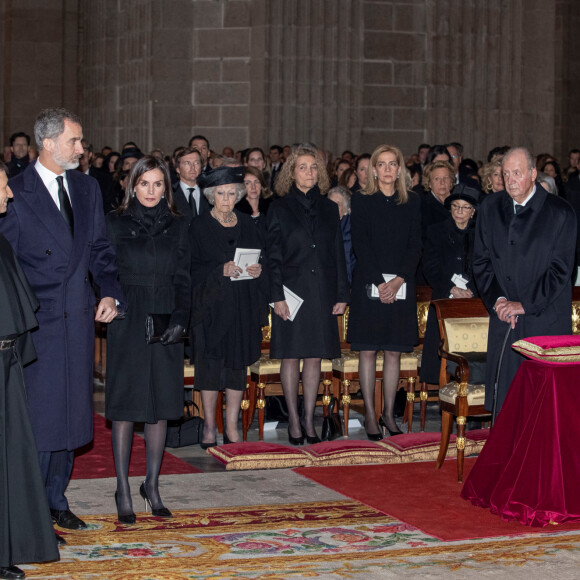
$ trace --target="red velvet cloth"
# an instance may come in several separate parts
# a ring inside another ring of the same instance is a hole
[[[580,456],[578,449],[580,438],[580,363],[554,365],[528,359],[522,363],[511,385],[504,403],[486,443],[464,485],[460,496],[476,505],[486,507],[506,521],[517,520],[524,525],[539,526],[570,521],[580,521],[580,495],[577,490],[580,479]]]

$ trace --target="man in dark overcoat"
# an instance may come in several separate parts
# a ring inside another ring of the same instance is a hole
[[[509,347],[517,340],[531,336],[571,334],[571,281],[576,239],[576,220],[573,209],[565,200],[549,193],[535,182],[537,173],[532,156],[525,148],[513,148],[503,157],[502,167],[506,190],[488,195],[481,204],[477,221],[474,249],[473,271],[479,292],[490,314],[486,376],[485,409],[493,410],[494,385],[505,336],[509,332],[499,375],[497,395],[497,411],[501,407],[513,378],[524,358]]]
[[[29,413],[37,447],[49,505],[53,520],[62,527],[82,530],[86,525],[71,512],[64,494],[72,471],[74,450],[90,442],[93,435],[92,377],[94,353],[94,320],[107,323],[117,315],[117,302],[124,308],[124,300],[117,276],[115,254],[106,238],[101,196],[96,180],[74,170],[82,153],[82,127],[77,116],[63,109],[46,109],[40,113],[35,123],[35,135],[40,154],[37,162],[9,182],[14,195],[10,210],[0,222],[0,230],[12,246],[41,305],[37,313],[39,329],[32,334],[38,359],[25,369]],[[103,296],[94,312],[95,296],[89,279],[91,275]]]

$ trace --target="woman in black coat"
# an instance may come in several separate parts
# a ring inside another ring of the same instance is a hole
[[[246,194],[236,205],[236,210],[251,216],[255,224],[259,225],[265,232],[266,216],[269,206],[273,199],[271,191],[267,188],[263,172],[252,166],[245,166],[245,172],[244,183]]]
[[[22,367],[37,358],[30,334],[38,325],[34,312],[38,307],[38,302],[21,269],[7,240],[0,233],[0,347],[0,578],[24,578],[24,572],[13,564],[59,560],[59,555],[34,438],[29,420]],[[8,184],[7,168],[0,160],[0,218],[6,212],[8,200],[13,196]]]
[[[282,385],[289,412],[289,442],[295,445],[320,441],[314,427],[314,411],[320,381],[321,359],[341,356],[336,315],[343,314],[350,296],[338,210],[337,205],[322,195],[328,190],[329,182],[324,163],[318,151],[304,147],[299,147],[293,151],[284,164],[276,183],[277,193],[282,197],[272,203],[268,215],[267,247],[270,282],[270,300],[274,305],[270,354],[272,358],[282,359],[280,372]],[[290,311],[285,295],[284,286],[304,300],[293,321],[289,320]],[[303,359],[302,378],[304,401],[304,427],[301,426],[297,403],[301,359]]]
[[[391,435],[400,433],[393,416],[393,407],[399,379],[401,352],[410,352],[418,341],[416,309],[415,274],[421,251],[421,214],[418,194],[406,190],[404,159],[399,149],[383,144],[372,153],[368,184],[361,194],[353,197],[351,216],[353,245],[357,259],[353,277],[348,337],[352,350],[360,351],[359,366],[360,385],[365,403],[366,418],[365,427],[370,440],[382,439],[381,429],[388,430]],[[384,350],[383,375],[383,396],[384,404],[378,426],[374,406],[376,355],[378,350]],[[406,297],[397,297],[404,284],[406,289]],[[394,276],[388,282],[384,277],[385,273]],[[376,287],[376,297],[371,291]]]
[[[478,202],[478,192],[460,183],[445,201],[445,206],[452,212],[447,220],[434,224],[428,229],[423,254],[423,271],[427,281],[432,289],[432,299],[451,298],[471,298],[478,295],[472,273],[472,261],[474,244],[475,224],[474,216]],[[429,311],[421,364],[421,381],[433,384],[439,384],[440,360],[438,353],[440,336],[435,309],[432,305]],[[451,279],[456,274],[462,276],[467,282],[464,289]]]
[[[260,262],[247,266],[246,272],[234,262],[236,248],[259,250],[262,260],[264,247],[258,228],[249,216],[233,208],[235,204],[245,193],[243,167],[220,167],[199,177],[198,182],[213,209],[193,221],[190,230],[191,249],[192,301],[191,325],[195,367],[195,383],[201,394],[205,419],[202,449],[216,445],[216,407],[219,390],[225,389],[227,405],[224,432],[224,444],[238,442],[238,417],[247,379],[247,366],[252,364],[260,357],[261,325],[267,324],[267,281]]]
[[[163,161],[151,156],[145,156],[136,163],[131,172],[125,197],[119,209],[107,215],[107,230],[109,239],[116,251],[120,279],[128,304],[127,316],[110,324],[107,337],[106,417],[113,422],[112,438],[117,478],[116,498],[119,520],[124,523],[135,523],[128,480],[128,472],[134,422],[144,422],[147,451],[147,476],[139,492],[152,509],[153,515],[171,517],[170,511],[163,506],[158,489],[158,479],[166,437],[167,421],[181,417],[183,410],[183,376],[184,346],[180,341],[189,319],[190,291],[188,221],[177,213],[167,167]],[[147,314],[169,314],[170,322],[159,343],[147,344],[145,340],[145,318]]]

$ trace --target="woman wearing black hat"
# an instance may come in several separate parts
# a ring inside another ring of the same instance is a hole
[[[195,385],[201,392],[205,421],[201,446],[205,449],[216,444],[216,405],[219,391],[225,389],[227,405],[224,432],[224,443],[237,442],[239,438],[237,426],[241,403],[247,380],[247,367],[260,357],[261,325],[267,323],[266,279],[261,270],[264,250],[258,230],[249,216],[233,208],[246,192],[244,182],[245,170],[241,167],[220,167],[199,176],[197,182],[213,208],[195,220],[190,229],[191,254],[192,300],[191,327],[195,369]],[[234,260],[237,248],[260,251],[260,261],[246,267],[245,272]]]
[[[450,210],[450,216],[444,221],[436,223],[428,228],[423,254],[423,271],[428,283],[432,288],[432,299],[451,298],[471,298],[478,295],[472,273],[472,261],[475,227],[474,217],[478,201],[478,191],[459,183],[444,203],[446,208]],[[433,384],[439,384],[440,359],[438,355],[440,336],[435,310],[431,305],[429,313],[423,349],[421,368],[421,381]],[[466,282],[457,281],[456,275],[461,276]]]
[[[166,438],[167,420],[180,418],[183,411],[183,370],[184,346],[180,339],[189,319],[190,295],[188,224],[184,216],[177,212],[166,164],[151,155],[140,158],[131,171],[125,197],[118,210],[107,214],[107,235],[116,252],[120,279],[128,304],[126,317],[112,322],[108,328],[107,347],[106,417],[113,422],[112,437],[117,480],[116,500],[119,521],[126,524],[135,523],[128,478],[129,462],[133,438],[134,422],[143,422],[147,454],[147,474],[139,492],[152,509],[153,516],[171,517],[171,512],[163,506],[158,489],[158,480]],[[151,344],[145,342],[145,319],[147,314],[169,314],[170,322],[159,342]]]

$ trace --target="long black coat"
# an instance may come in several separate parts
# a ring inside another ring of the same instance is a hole
[[[12,249],[4,237],[0,236],[0,340],[18,336],[16,347],[0,351],[0,567],[7,567],[13,564],[57,560],[59,557],[35,444],[27,409],[25,386],[23,382],[22,365],[30,362],[36,357],[29,332],[38,325],[33,311],[38,307],[38,302],[13,255]]]
[[[182,343],[165,346],[159,343],[149,345],[145,341],[145,314],[171,314],[171,324],[179,324],[185,329],[188,325],[190,301],[190,257],[187,219],[183,216],[172,216],[163,200],[163,205],[154,225],[146,229],[136,207],[132,205],[122,213],[113,212],[107,215],[107,234],[117,253],[120,280],[128,302],[128,311],[125,319],[113,321],[108,328],[107,347],[106,416],[112,420],[120,420],[154,422],[158,420],[180,418],[183,408],[183,372],[184,348]]]
[[[249,216],[234,209],[240,229],[236,247],[228,245],[222,236],[221,225],[207,212],[194,221],[190,228],[192,291],[191,327],[191,345],[204,344],[207,352],[194,351],[194,362],[208,356],[223,360],[229,369],[243,369],[257,360],[260,356],[261,326],[267,323],[267,272],[264,267],[258,279],[233,281],[223,275],[223,264],[234,259],[236,248],[261,249],[260,263],[265,263],[263,239]]]
[[[353,196],[351,215],[352,241],[357,261],[354,270],[348,336],[349,342],[378,346],[389,345],[400,352],[410,351],[418,341],[418,332],[416,310],[415,274],[421,251],[421,209],[418,195],[410,191],[408,201],[404,204],[396,204],[396,196],[388,197],[379,192],[369,196],[363,195]],[[370,299],[367,295],[367,285],[372,284],[378,285],[384,282],[382,274],[394,274],[403,278],[407,284],[407,296],[405,300],[398,300],[391,304],[383,304],[377,299]]]
[[[475,223],[473,219],[463,231],[457,228],[453,219],[449,216],[447,220],[432,225],[428,230],[423,252],[423,270],[427,283],[432,287],[432,299],[449,298],[450,291],[455,285],[450,278],[455,274],[460,274],[469,281],[467,286],[476,297],[477,291],[473,277],[472,266],[475,229]],[[435,308],[431,305],[429,313],[423,349],[421,367],[421,380],[430,383],[438,383],[439,378],[440,362],[438,351],[440,336],[436,315]]]
[[[513,202],[506,191],[490,194],[483,200],[478,211],[474,252],[473,270],[479,292],[490,314],[486,376],[486,408],[492,411],[494,382],[502,346],[509,325],[498,319],[493,310],[496,300],[501,297],[522,303],[526,315],[520,315],[515,328],[509,335],[499,378],[497,409],[500,409],[506,394],[523,357],[511,349],[510,345],[522,338],[543,335],[560,335],[571,334],[571,278],[576,240],[576,218],[573,210],[567,202],[550,194],[536,183],[536,192],[518,215],[514,213]]]
[[[337,321],[331,310],[336,303],[349,301],[349,286],[346,270],[344,249],[337,205],[320,195],[316,185],[314,193],[315,203],[313,208],[315,224],[313,228],[303,206],[297,196],[305,195],[294,188],[285,196],[274,201],[269,208],[267,240],[270,287],[270,302],[284,301],[283,285],[297,294],[304,302],[293,321],[284,321],[276,315],[272,315],[272,333],[270,353],[273,358],[334,358],[340,356],[340,346]]]
[[[38,451],[72,450],[91,441],[93,432],[94,306],[95,295],[89,279],[91,274],[103,297],[111,297],[119,300],[121,310],[126,306],[119,282],[114,252],[106,237],[101,194],[96,180],[76,170],[67,171],[66,175],[74,218],[74,238],[33,164],[9,182],[14,196],[6,216],[0,219],[0,230],[12,246],[26,276],[40,303],[37,315],[39,329],[32,334],[38,359],[24,369],[30,416]]]

